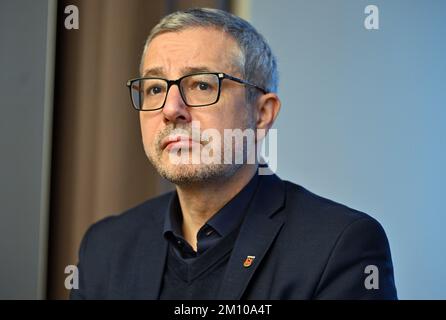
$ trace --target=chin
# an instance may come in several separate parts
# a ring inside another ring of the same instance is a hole
[[[201,164],[184,164],[178,165],[168,164],[168,165],[157,167],[159,174],[169,181],[177,185],[183,185],[199,183],[204,183],[232,176],[237,170],[239,166],[229,165],[223,165],[211,164],[207,165]]]

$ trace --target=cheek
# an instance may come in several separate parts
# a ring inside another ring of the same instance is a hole
[[[225,116],[223,121],[222,119],[222,123],[224,124],[224,129],[233,129],[242,128],[243,126],[242,124],[244,123],[243,118],[244,120],[245,116],[242,112],[238,112],[234,110],[232,112],[228,112]]]
[[[222,133],[224,129],[229,129],[234,127],[235,123],[234,122],[235,120],[232,113],[226,111],[224,108],[218,109],[217,108],[211,111],[213,112],[207,112],[210,110],[206,110],[206,113],[201,114],[191,118],[194,120],[199,122],[201,131],[208,129],[215,129]]]
[[[153,142],[155,138],[157,129],[157,124],[155,120],[155,118],[148,117],[144,115],[140,115],[140,126],[143,142],[146,148],[150,146]]]
[[[251,115],[248,111],[248,107],[246,104],[244,97],[240,95],[236,98],[232,96],[232,99],[226,99],[225,104],[223,107],[221,118],[221,122],[225,124],[225,128],[232,129],[238,128],[242,128],[246,127],[248,119]]]

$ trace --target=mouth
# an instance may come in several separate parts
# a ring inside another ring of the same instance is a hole
[[[171,151],[173,149],[187,149],[192,148],[193,144],[198,144],[200,143],[192,139],[188,136],[176,135],[172,135],[174,136],[169,136],[162,141],[161,148],[163,150]]]

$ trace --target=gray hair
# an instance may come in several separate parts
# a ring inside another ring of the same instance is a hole
[[[169,32],[177,32],[188,28],[199,27],[211,27],[216,28],[232,36],[239,46],[241,53],[238,58],[234,63],[239,67],[243,77],[247,81],[255,84],[263,88],[268,92],[277,92],[278,82],[278,75],[276,59],[270,47],[262,35],[258,33],[254,27],[244,19],[222,10],[205,8],[195,8],[182,11],[178,11],[170,14],[163,18],[151,31],[146,41],[141,62],[142,67],[145,53],[151,41],[158,35]],[[252,88],[247,92],[247,101],[252,102],[257,97],[258,91]]]

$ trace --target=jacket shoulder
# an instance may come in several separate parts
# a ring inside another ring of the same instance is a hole
[[[116,236],[120,237],[133,234],[141,227],[153,226],[157,226],[163,222],[165,209],[169,202],[173,192],[169,192],[155,198],[147,200],[117,215],[113,215],[100,220],[92,225],[90,227],[87,232],[91,238],[92,235],[112,236],[116,242]]]
[[[164,215],[165,209],[168,204],[173,192],[170,192],[154,198],[150,199],[127,210],[120,214],[107,217],[91,225],[85,234],[82,242],[81,247],[87,246],[87,241],[90,249],[103,251],[109,247],[116,249],[116,246],[123,246],[134,241],[139,231],[143,229],[147,231],[158,229],[162,224],[164,220]]]
[[[287,218],[281,241],[282,246],[281,251],[294,258],[287,260],[287,263],[293,265],[295,269],[302,268],[302,261],[305,261],[305,271],[307,275],[307,281],[313,281],[310,286],[312,289],[307,296],[317,299],[396,299],[397,295],[394,281],[392,260],[388,240],[384,229],[376,219],[365,213],[315,194],[298,185],[285,181],[286,189],[286,201],[285,209]],[[380,279],[380,290],[369,290],[364,286],[365,272],[367,266],[374,266],[379,269]]]
[[[299,220],[300,223],[304,222],[308,224],[323,225],[333,230],[338,229],[343,229],[355,221],[364,219],[378,224],[380,223],[368,214],[345,205],[321,196],[314,193],[301,186],[288,181],[284,181],[286,188],[286,207],[293,212],[287,216],[291,221],[295,220]]]
[[[70,295],[71,299],[85,299],[90,298],[101,299],[105,298],[108,291],[108,284],[114,268],[118,265],[122,265],[131,255],[135,253],[135,247],[141,234],[159,232],[163,222],[165,209],[169,202],[173,192],[171,192],[146,201],[118,215],[110,216],[99,221],[91,225],[83,237],[80,247],[78,260],[79,278],[79,290],[72,290]]]

